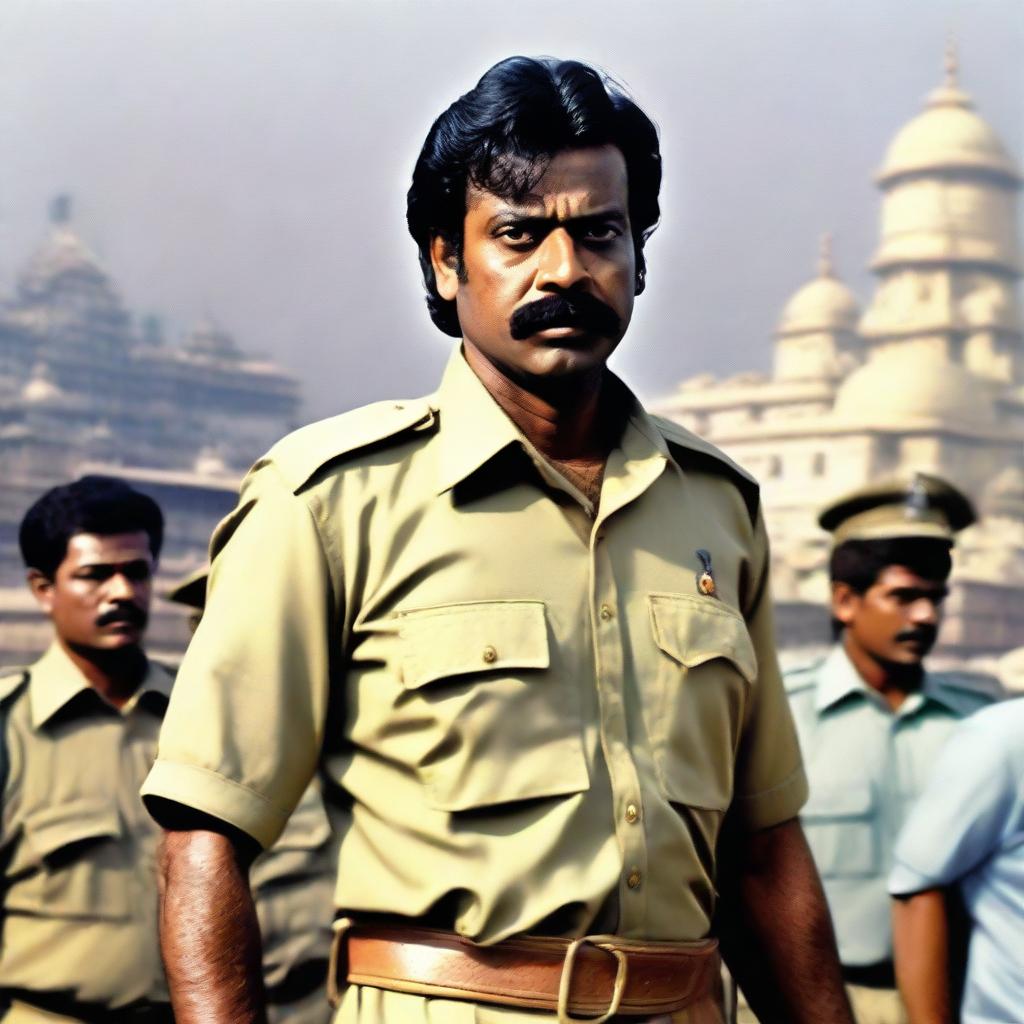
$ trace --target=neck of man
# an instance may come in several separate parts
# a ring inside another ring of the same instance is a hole
[[[111,651],[70,644],[60,640],[61,644],[70,659],[82,673],[95,691],[109,703],[119,709],[133,696],[143,681],[148,671],[148,661],[140,646],[133,646]]]
[[[849,631],[844,631],[843,640],[844,650],[863,681],[882,695],[893,711],[899,708],[910,694],[920,690],[924,679],[924,669],[921,663],[906,665],[890,662],[878,658],[851,641]]]
[[[498,405],[543,456],[557,462],[603,464],[608,452],[607,431],[603,429],[600,416],[604,379],[603,367],[584,374],[529,387],[513,379],[499,369],[470,342],[466,341],[464,347],[467,362]]]

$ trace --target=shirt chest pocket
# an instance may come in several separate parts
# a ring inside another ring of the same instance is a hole
[[[823,878],[870,877],[880,872],[880,856],[876,826],[877,809],[870,785],[865,782],[838,786],[812,786],[810,798],[801,815],[801,820],[818,869]]]
[[[132,901],[137,895],[121,823],[116,809],[98,800],[80,798],[54,805],[41,807],[27,814],[24,823],[24,854],[31,867],[24,877],[12,882],[5,899],[6,907],[52,918],[100,920],[124,920],[131,916]]]
[[[650,733],[664,789],[669,800],[693,807],[723,811],[731,804],[735,761],[750,687],[757,676],[756,656],[743,617],[719,602],[690,595],[650,595],[648,600],[655,644],[660,652],[653,678],[653,693],[645,703]]]
[[[406,755],[425,784],[428,802],[436,809],[455,812],[519,801],[580,792],[588,788],[588,774],[583,751],[579,699],[570,679],[558,679],[552,671],[544,603],[535,601],[504,601],[457,604],[405,613],[400,619],[401,669],[404,692],[396,709],[396,728],[407,731]]]

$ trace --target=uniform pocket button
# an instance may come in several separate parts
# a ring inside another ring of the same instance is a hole
[[[498,656],[495,647],[488,645],[483,649],[482,655],[483,661],[488,664],[491,664],[495,662]]]

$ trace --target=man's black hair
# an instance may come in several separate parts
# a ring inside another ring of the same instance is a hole
[[[146,533],[154,561],[159,557],[163,539],[164,521],[160,508],[152,498],[135,490],[118,478],[89,474],[69,484],[55,487],[43,494],[30,508],[22,520],[19,531],[19,543],[26,567],[36,569],[51,579],[66,556],[68,540],[76,534],[89,533],[104,536],[142,531]]]
[[[883,570],[894,565],[904,566],[917,575],[929,581],[946,581],[951,571],[951,542],[939,538],[912,537],[846,541],[836,546],[830,558],[830,579],[832,583],[845,583],[857,594],[862,595],[876,583]],[[832,623],[833,636],[837,637],[844,626],[833,618]]]
[[[594,69],[578,61],[513,56],[489,68],[474,89],[453,103],[432,125],[417,161],[407,199],[407,226],[417,244],[431,318],[442,331],[454,337],[462,337],[454,302],[439,296],[430,259],[430,242],[438,234],[448,241],[462,269],[462,236],[468,186],[476,186],[508,200],[525,196],[543,174],[552,157],[563,151],[611,144],[619,148],[625,158],[628,180],[628,208],[636,256],[636,293],[643,291],[646,269],[642,247],[660,220],[659,194],[662,172],[657,127],[622,89]]]

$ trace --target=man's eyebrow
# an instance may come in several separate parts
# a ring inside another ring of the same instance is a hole
[[[75,572],[92,570],[97,568],[104,569],[115,569],[121,567],[151,566],[151,559],[143,558],[132,558],[134,559],[122,560],[86,562],[81,563],[75,568]]]
[[[603,209],[594,210],[564,218],[547,215],[530,207],[520,207],[508,206],[498,210],[489,219],[487,224],[489,228],[501,223],[527,223],[541,225],[564,223],[606,222],[612,220],[626,221],[626,212],[616,204]]]

